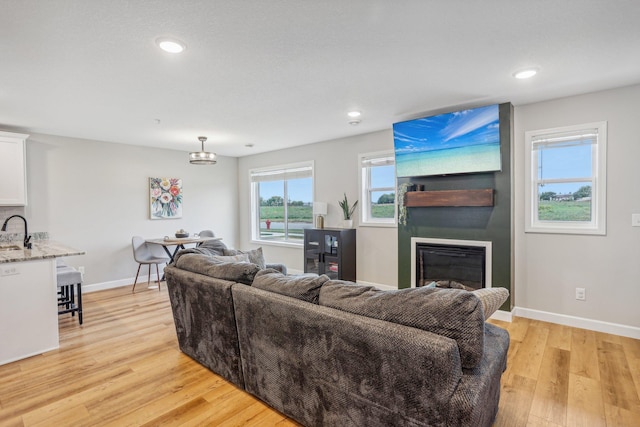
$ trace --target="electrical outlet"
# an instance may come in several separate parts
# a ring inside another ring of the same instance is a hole
[[[85,268],[84,266],[80,266],[79,268],[78,266],[78,270],[84,277],[85,272]]]
[[[576,300],[585,301],[586,299],[586,292],[585,288],[576,288]]]
[[[0,270],[0,276],[4,276],[15,275],[20,274],[19,269],[15,266],[3,266]]]
[[[640,227],[640,214],[634,213],[636,214],[632,214],[632,226],[635,227]]]

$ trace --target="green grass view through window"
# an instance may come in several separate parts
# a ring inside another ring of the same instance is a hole
[[[548,184],[539,188],[538,219],[541,221],[585,221],[587,222],[591,220],[591,211],[592,207],[591,198],[591,186],[583,183],[575,183],[572,185],[565,184],[561,185]]]
[[[260,238],[267,239],[279,238],[284,236],[285,214],[285,210],[284,206],[260,206]],[[313,223],[312,204],[298,206],[287,206],[288,219],[287,224],[287,228],[289,239],[302,241],[305,228],[312,228]]]

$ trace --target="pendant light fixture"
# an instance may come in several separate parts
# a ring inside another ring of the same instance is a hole
[[[189,160],[191,164],[202,165],[212,165],[217,163],[216,158],[216,153],[206,152],[204,149],[204,143],[208,138],[204,136],[199,136],[198,138],[201,142],[201,152],[191,152],[189,155]]]

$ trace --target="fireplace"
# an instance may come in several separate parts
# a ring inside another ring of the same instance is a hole
[[[447,239],[415,238],[411,239],[412,249],[412,287],[425,286],[435,281],[454,281],[460,283],[469,290],[491,287],[491,242],[485,241],[478,241]]]

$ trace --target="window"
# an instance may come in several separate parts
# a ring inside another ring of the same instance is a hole
[[[303,244],[304,228],[311,228],[313,223],[312,207],[313,195],[313,161],[297,164],[250,170],[250,176],[252,195],[252,218],[253,240],[295,244]]]
[[[362,202],[361,213],[361,225],[392,226],[396,226],[396,189],[395,166],[394,154],[390,152],[364,154],[359,156],[361,171],[361,198]]]
[[[606,122],[560,128],[526,132],[528,176],[528,194],[531,196],[526,198],[526,232],[589,234],[606,234]]]

